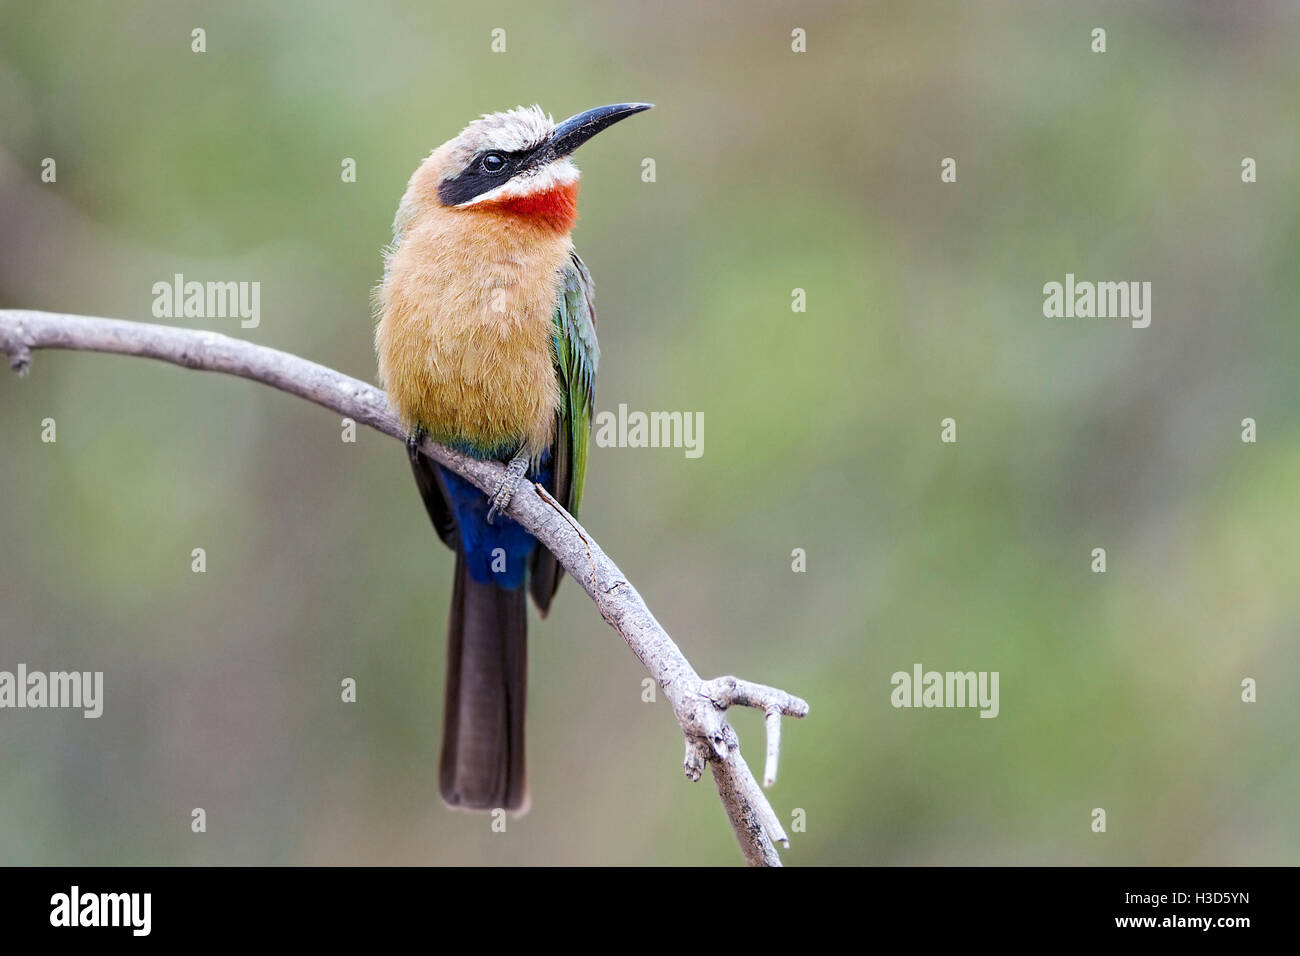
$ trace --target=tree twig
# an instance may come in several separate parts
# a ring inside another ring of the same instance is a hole
[[[754,707],[764,711],[768,740],[765,781],[775,780],[780,715],[802,718],[808,711],[808,703],[781,690],[727,676],[703,681],[651,612],[643,599],[589,533],[539,485],[521,485],[505,511],[547,547],[594,601],[601,615],[622,637],[666,695],[686,739],[685,773],[697,782],[707,763],[746,861],[753,865],[781,865],[773,841],[788,845],[788,839],[774,811],[741,756],[738,740],[724,713],[730,705]],[[149,357],[193,369],[219,372],[258,381],[320,405],[392,437],[405,440],[403,427],[390,409],[384,392],[366,383],[294,355],[211,332],[101,318],[23,310],[0,310],[0,348],[20,376],[29,369],[32,351],[43,349],[92,351]],[[491,493],[504,467],[461,454],[425,439],[421,451]]]

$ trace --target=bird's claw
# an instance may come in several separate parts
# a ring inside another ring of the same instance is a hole
[[[409,459],[414,462],[419,459],[420,453],[420,446],[427,435],[427,431],[423,427],[417,425],[407,436],[406,443]]]
[[[529,462],[527,458],[522,456],[517,456],[510,461],[506,471],[498,481],[491,497],[492,503],[487,516],[487,524],[493,524],[496,516],[507,508],[513,496],[516,486],[527,470]]]

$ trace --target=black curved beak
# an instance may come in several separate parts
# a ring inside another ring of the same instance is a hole
[[[556,157],[569,155],[585,142],[606,128],[632,115],[653,108],[651,103],[623,103],[598,107],[576,115],[564,121],[555,128],[549,141],[549,152]]]

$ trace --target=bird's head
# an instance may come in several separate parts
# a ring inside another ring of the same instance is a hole
[[[420,185],[426,198],[444,209],[523,217],[556,231],[568,231],[576,217],[576,198],[579,173],[571,158],[576,149],[598,133],[625,118],[651,108],[651,104],[624,103],[594,108],[557,124],[536,105],[486,115],[470,123],[460,134],[435,150],[412,179],[412,186]]]

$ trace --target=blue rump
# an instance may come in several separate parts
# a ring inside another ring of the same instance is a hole
[[[471,579],[481,583],[493,583],[508,590],[523,587],[529,560],[538,544],[532,535],[509,517],[498,514],[491,525],[486,521],[491,502],[486,495],[475,486],[448,469],[438,466],[459,526],[464,556]],[[549,452],[543,454],[540,465],[521,479],[548,484],[551,478],[550,457]]]

